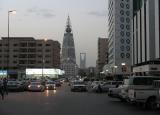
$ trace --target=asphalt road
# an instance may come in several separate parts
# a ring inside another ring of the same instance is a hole
[[[107,94],[99,94],[91,93],[83,92],[85,93],[77,92],[70,92],[69,85],[68,87],[65,83],[62,87],[58,88],[57,88],[56,92],[54,91],[36,92],[13,92],[8,94],[10,95],[8,95],[3,102],[0,98],[0,115],[160,115],[160,111],[151,111],[142,109],[126,103],[123,103],[116,99],[112,99],[107,96]]]

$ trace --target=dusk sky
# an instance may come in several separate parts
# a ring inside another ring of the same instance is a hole
[[[18,14],[14,15],[10,15],[10,36],[17,37],[33,37],[37,39],[43,39],[45,38],[50,39],[57,40],[62,44],[65,27],[68,14],[69,14],[73,31],[75,43],[77,63],[79,64],[79,56],[81,52],[86,52],[87,54],[87,66],[94,66],[96,65],[97,53],[97,43],[98,37],[107,37],[107,0],[0,0],[0,37],[4,37],[7,36],[7,16],[8,10],[16,10]]]

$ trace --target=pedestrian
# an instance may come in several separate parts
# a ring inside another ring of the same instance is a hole
[[[3,101],[4,99],[4,93],[2,80],[0,80],[0,92],[2,99]]]
[[[4,78],[3,81],[3,87],[4,91],[8,96],[8,88],[7,84],[8,82],[7,78]]]
[[[102,89],[100,84],[98,84],[98,92],[101,93],[102,93]]]

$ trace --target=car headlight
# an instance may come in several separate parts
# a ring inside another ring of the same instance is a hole
[[[28,88],[32,87],[30,86],[29,84]]]
[[[40,85],[39,85],[36,87],[40,88]]]

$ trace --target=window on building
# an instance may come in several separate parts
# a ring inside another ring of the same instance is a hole
[[[130,46],[126,46],[126,50],[129,51],[130,51]]]
[[[126,22],[129,23],[130,23],[130,18],[126,18]]]
[[[126,41],[127,44],[130,44],[130,40],[128,38]]]
[[[130,58],[130,53],[127,53],[126,56],[128,58]]]
[[[5,46],[8,46],[8,44],[5,44]]]
[[[120,47],[121,51],[124,51],[124,46],[122,46]]]
[[[124,22],[124,17],[121,17],[120,20],[122,22]]]
[[[129,9],[130,7],[130,5],[128,4],[126,4],[126,8]]]
[[[46,44],[46,46],[51,46],[51,44]]]
[[[124,55],[126,54],[122,53],[120,54],[121,58],[124,58],[126,56]]]
[[[130,25],[126,25],[126,29],[129,30],[130,30]]]
[[[49,61],[44,62],[48,64],[51,62]]]
[[[121,15],[124,15],[124,11],[122,9],[120,12]]]
[[[124,29],[124,25],[122,23],[120,26],[121,29]]]
[[[18,44],[14,43],[16,44],[13,44],[14,47],[18,46]]]
[[[42,55],[38,55],[39,58],[42,58]]]
[[[44,51],[49,52],[52,50],[47,49]]]
[[[129,38],[130,36],[130,32],[126,32],[126,34]]]
[[[27,43],[20,43],[20,47],[27,47]]]
[[[14,58],[19,57],[17,55],[13,55]]]
[[[126,15],[129,16],[130,16],[130,12],[128,11],[126,11]]]
[[[31,47],[35,47],[36,45],[36,43],[28,43],[28,46]]]
[[[121,8],[124,8],[124,4],[122,3],[120,3]]]
[[[124,35],[124,31],[120,31],[122,32],[120,33],[123,38]]]

